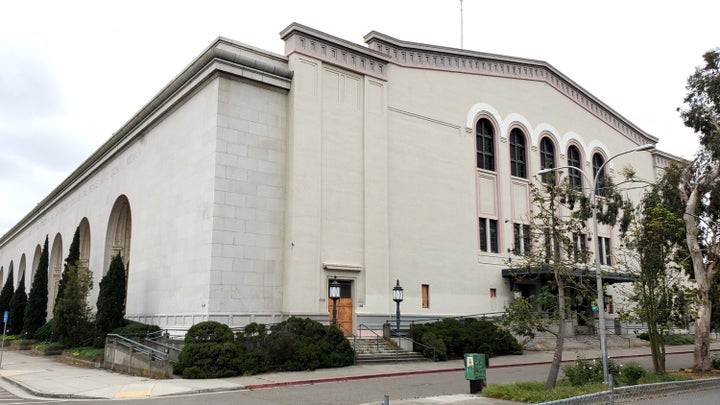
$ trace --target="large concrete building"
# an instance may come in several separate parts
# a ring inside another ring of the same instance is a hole
[[[28,289],[46,235],[50,241],[50,295],[54,296],[73,233],[80,227],[81,259],[94,272],[93,304],[112,255],[120,252],[128,269],[127,317],[180,331],[201,320],[216,320],[238,327],[252,321],[273,323],[295,314],[328,321],[328,282],[335,275],[342,285],[339,318],[348,333],[362,325],[379,325],[396,311],[390,292],[398,279],[405,291],[402,312],[408,319],[499,312],[513,298],[513,281],[502,272],[522,236],[531,204],[530,185],[542,167],[576,166],[592,178],[593,167],[614,154],[657,141],[546,62],[402,41],[377,32],[367,34],[365,47],[294,23],[280,33],[285,43],[285,57],[222,38],[216,40],[21,221],[0,238],[0,272],[3,284],[11,270],[17,282],[24,273]],[[631,164],[640,178],[652,182],[671,156],[655,150],[623,156],[609,163],[608,174],[619,177],[619,168]],[[600,227],[604,264],[610,264],[616,235],[610,227]]]

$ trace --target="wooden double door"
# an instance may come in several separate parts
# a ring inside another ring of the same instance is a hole
[[[352,281],[347,281],[337,280],[341,285],[340,297],[336,303],[337,316],[336,319],[337,325],[343,332],[344,336],[351,336],[353,332],[353,310],[352,287]],[[330,322],[332,323],[333,300],[328,297],[328,309]]]

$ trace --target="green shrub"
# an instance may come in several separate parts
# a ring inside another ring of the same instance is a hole
[[[234,337],[232,332],[226,325],[215,322],[205,322],[194,325],[186,335],[185,344],[173,371],[187,378],[214,378],[238,375],[251,375],[272,369],[283,370],[313,370],[318,368],[339,367],[354,364],[354,352],[349,342],[337,327],[327,327],[312,320],[292,317],[286,321],[273,326],[270,334],[264,325],[253,323],[248,325]]]
[[[565,379],[573,386],[581,386],[594,383],[601,383],[604,381],[603,366],[601,359],[594,359],[590,361],[582,357],[578,357],[575,363],[563,366],[563,371],[565,375]],[[608,362],[608,373],[613,375],[616,380],[620,372],[620,368],[617,363],[609,359]]]
[[[157,332],[161,330],[159,326],[155,325],[141,323],[136,321],[124,320],[124,326],[122,326],[112,330],[110,333],[119,335],[127,337],[142,337],[146,336],[151,333]]]
[[[435,347],[437,352],[441,352],[438,340],[443,342],[445,355],[438,358],[462,358],[465,353],[483,353],[490,357],[499,355],[512,354],[522,354],[522,347],[511,334],[494,323],[490,321],[467,318],[461,319],[447,318],[437,322],[415,325],[410,330],[410,337],[422,344]],[[421,346],[414,350],[423,350]],[[432,350],[429,351],[431,357]]]
[[[193,325],[188,331],[185,337],[185,344],[200,343],[219,343],[234,342],[234,336],[232,330],[227,325],[213,321],[206,321]]]
[[[639,380],[647,373],[645,369],[639,364],[634,362],[630,362],[624,364],[620,366],[620,371],[618,377],[618,385],[637,385]]]
[[[713,369],[720,369],[720,355],[716,355],[713,355],[711,359],[711,365]]]
[[[34,339],[42,342],[46,342],[51,340],[52,334],[52,319],[36,330],[33,336]]]
[[[241,368],[241,351],[239,346],[234,342],[205,342],[201,343],[186,343],[181,352],[173,368],[174,374],[180,374],[185,378],[222,378],[236,376],[240,374]]]
[[[294,371],[346,366],[354,363],[354,352],[349,342],[343,335],[341,330],[334,326],[327,327],[313,320],[292,317],[288,320],[272,326],[271,333],[266,336],[264,343],[267,355],[268,367],[273,369]]]
[[[690,335],[663,335],[663,343],[670,345],[686,345],[694,343],[694,337]],[[649,335],[646,331],[637,335],[638,338],[647,341],[651,340],[650,339]]]

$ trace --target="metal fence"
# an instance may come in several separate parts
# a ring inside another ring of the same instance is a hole
[[[720,388],[720,378],[709,379],[669,382],[637,385],[617,388],[611,390],[570,398],[542,403],[541,405],[558,405],[562,404],[585,405],[623,403],[645,398],[663,396],[687,392],[691,392],[714,389]]]

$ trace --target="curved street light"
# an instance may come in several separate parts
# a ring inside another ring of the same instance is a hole
[[[609,382],[606,334],[606,329],[604,307],[604,299],[600,257],[599,254],[600,248],[599,244],[597,214],[596,199],[596,191],[598,182],[606,165],[612,160],[620,156],[631,153],[651,150],[656,147],[652,144],[645,144],[635,148],[624,151],[610,157],[600,166],[592,181],[592,188],[590,188],[590,203],[592,210],[592,216],[593,230],[595,242],[595,252],[596,284],[598,299],[598,310],[599,330],[601,349],[601,355],[603,367],[603,376],[605,384]],[[589,177],[580,168],[573,166],[562,166],[562,167],[542,169],[537,173],[540,175],[563,169],[575,169],[585,177],[589,182]]]

